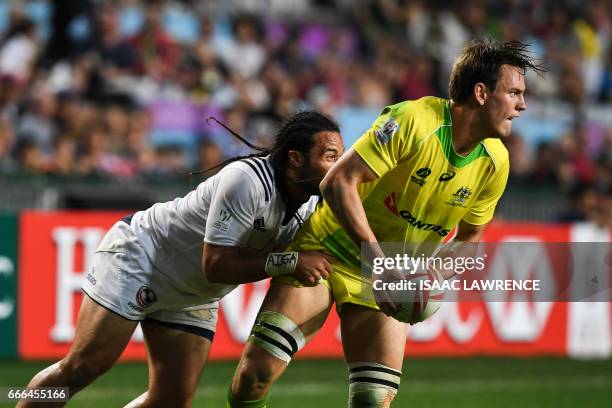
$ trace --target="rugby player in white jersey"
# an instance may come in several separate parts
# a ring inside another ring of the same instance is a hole
[[[141,324],[148,353],[149,375],[149,390],[130,403],[128,407],[190,407],[213,340],[217,318],[218,300],[238,285],[288,273],[311,287],[330,272],[329,262],[321,252],[282,253],[274,252],[285,247],[316,205],[319,184],[327,171],[344,151],[338,127],[332,120],[317,112],[302,112],[295,115],[281,126],[272,149],[259,155],[234,161],[185,196],[166,203],[160,203],[117,222],[100,243],[82,288],[85,294],[78,317],[74,342],[66,357],[35,375],[27,387],[68,387],[71,397],[113,366],[127,345],[137,325]],[[29,402],[22,401],[17,407],[31,406]]]

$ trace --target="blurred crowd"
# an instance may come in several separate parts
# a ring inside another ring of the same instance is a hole
[[[345,106],[378,110],[387,104],[428,95],[447,96],[447,82],[453,60],[467,40],[486,35],[502,40],[529,41],[536,56],[544,61],[549,71],[544,77],[528,76],[529,101],[561,101],[572,106],[573,126],[555,138],[533,145],[517,133],[507,140],[512,162],[512,180],[530,185],[550,185],[568,192],[587,187],[609,198],[611,182],[612,126],[593,126],[585,120],[584,108],[590,106],[612,107],[612,2],[605,0],[468,0],[464,1],[418,0],[258,0],[160,1],[150,0],[20,1],[0,0],[0,75],[0,174],[28,174],[52,178],[93,177],[140,181],[152,177],[184,176],[188,171],[209,168],[229,157],[252,152],[207,118],[212,115],[257,145],[266,146],[280,121],[300,109],[318,109],[333,116]]]

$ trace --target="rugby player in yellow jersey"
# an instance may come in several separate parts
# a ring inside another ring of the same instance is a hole
[[[349,367],[349,407],[389,407],[399,387],[405,343],[405,324],[391,317],[397,313],[397,304],[383,293],[374,297],[370,286],[365,294],[360,270],[361,264],[372,265],[372,259],[361,259],[360,252],[361,243],[369,243],[371,250],[365,257],[385,256],[378,242],[440,242],[457,226],[455,241],[478,242],[485,226],[493,217],[495,207],[505,188],[509,170],[508,153],[500,139],[510,136],[512,123],[526,108],[524,75],[527,69],[542,71],[532,60],[525,45],[517,42],[497,43],[491,40],[477,40],[467,46],[454,64],[449,85],[450,100],[428,97],[387,106],[373,125],[332,168],[320,185],[325,201],[304,225],[287,251],[322,250],[331,256],[332,271],[327,280],[313,287],[303,287],[288,275],[275,277],[262,307],[228,393],[228,407],[267,407],[267,389],[281,375],[295,352],[305,345],[321,327],[334,301],[339,312],[344,353]]]

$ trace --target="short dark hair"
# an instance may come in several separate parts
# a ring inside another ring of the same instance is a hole
[[[484,83],[491,91],[495,90],[499,77],[501,65],[509,65],[517,67],[525,71],[529,69],[539,73],[547,71],[543,66],[537,63],[529,52],[529,45],[517,41],[503,42],[498,42],[490,38],[485,38],[472,41],[465,47],[453,65],[449,83],[449,94],[451,99],[458,103],[464,103],[468,101],[473,91],[474,85],[480,82]]]

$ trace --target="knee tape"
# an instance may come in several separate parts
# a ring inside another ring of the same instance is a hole
[[[385,403],[392,401],[398,390],[401,376],[401,372],[377,363],[362,362],[349,364],[349,408],[376,408],[383,407]]]
[[[249,338],[249,342],[257,345],[267,351],[275,357],[289,363],[295,353],[305,346],[305,339],[303,334],[299,328],[294,322],[284,315],[279,313],[268,311],[263,311],[257,318]]]

